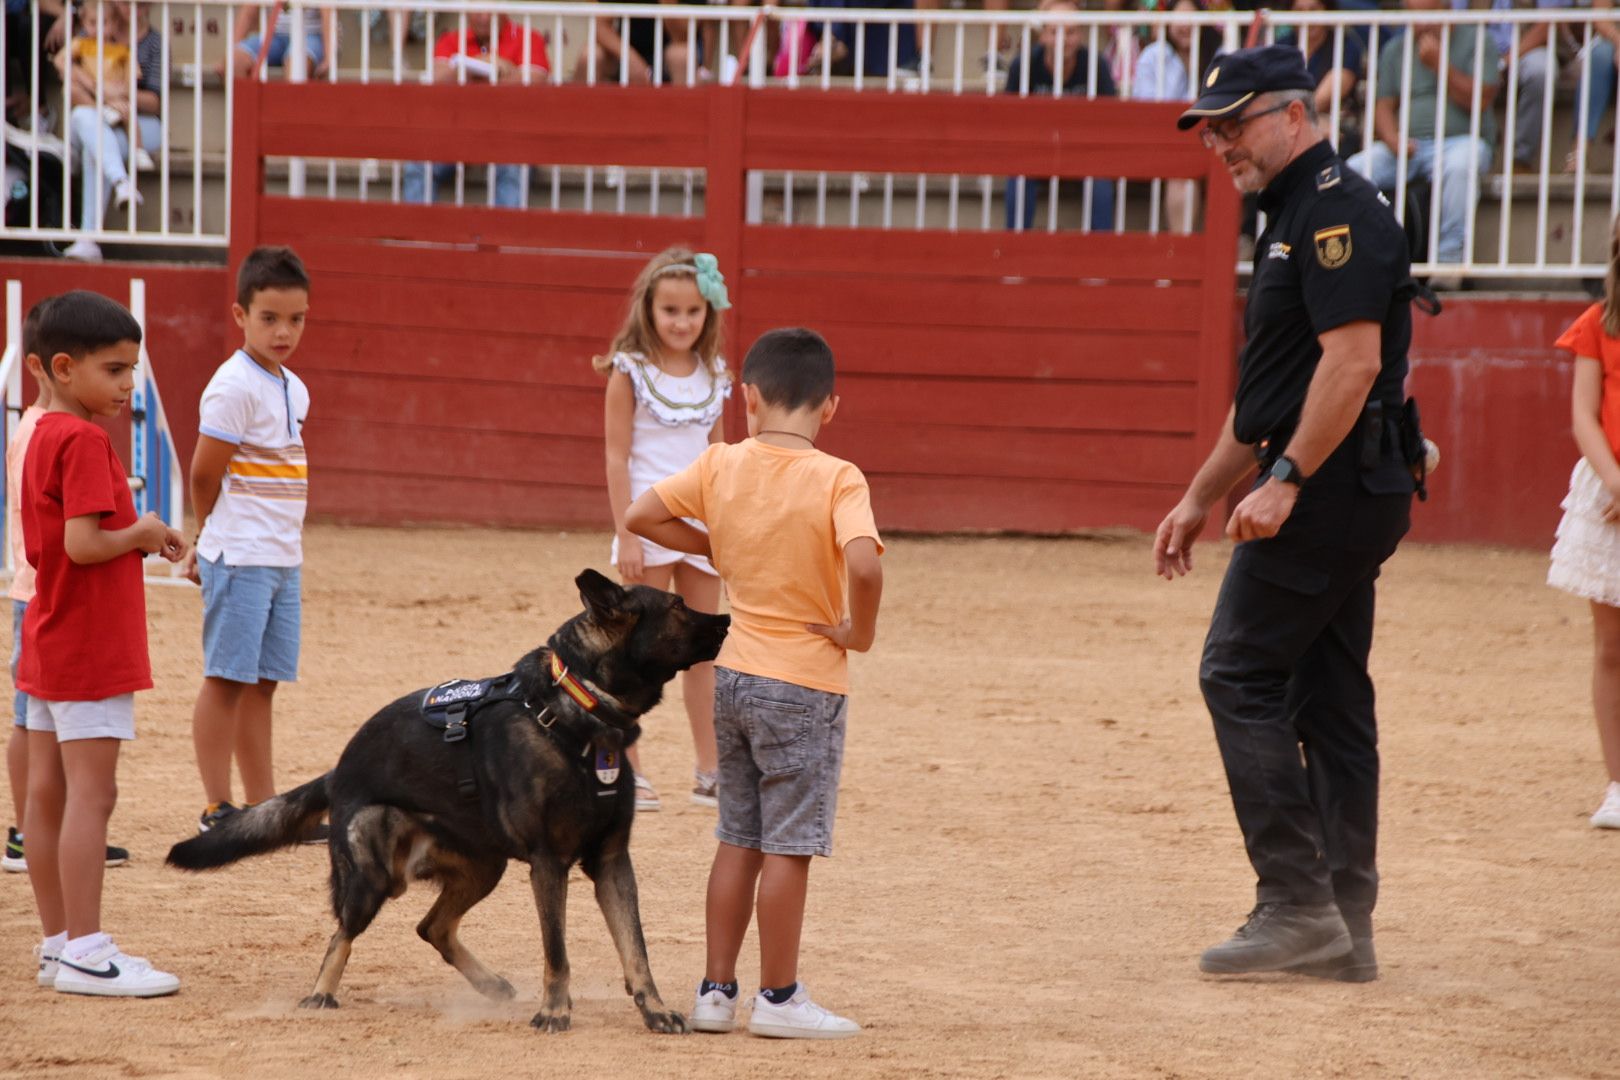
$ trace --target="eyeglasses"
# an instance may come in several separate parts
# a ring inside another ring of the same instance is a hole
[[[1261,117],[1286,109],[1292,102],[1290,101],[1253,113],[1232,119],[1209,122],[1199,132],[1200,138],[1204,146],[1211,149],[1216,148],[1217,142],[1229,144],[1235,143],[1241,136],[1244,129],[1251,122]]]

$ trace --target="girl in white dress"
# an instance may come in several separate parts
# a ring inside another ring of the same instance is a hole
[[[660,547],[625,530],[624,517],[630,503],[657,482],[690,466],[710,442],[723,441],[721,420],[731,381],[720,352],[724,310],[730,306],[715,256],[673,247],[652,259],[632,287],[628,316],[606,355],[593,357],[593,369],[608,377],[605,411],[606,479],[615,532],[611,557],[624,582],[675,590],[692,610],[718,612],[721,581],[708,559]],[[692,731],[696,758],[691,801],[715,807],[717,762],[713,721],[714,673],[710,662],[682,673],[682,694]],[[659,810],[661,800],[642,770],[636,748],[626,753],[635,775],[638,811]]]

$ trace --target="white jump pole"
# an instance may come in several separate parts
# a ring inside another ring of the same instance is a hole
[[[24,363],[22,337],[22,286],[19,280],[7,280],[6,285],[6,333],[4,354],[0,361],[0,392],[5,400],[4,427],[5,442],[8,447],[19,423],[23,408],[22,371]],[[14,572],[10,531],[10,510],[5,494],[0,494],[0,540],[3,544],[3,567],[8,576]]]

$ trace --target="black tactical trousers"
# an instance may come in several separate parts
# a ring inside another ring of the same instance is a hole
[[[1311,904],[1337,900],[1346,913],[1369,915],[1375,903],[1379,768],[1373,686],[1366,669],[1374,625],[1374,587],[1380,568],[1409,527],[1411,494],[1375,495],[1365,491],[1355,472],[1332,460],[1303,487],[1291,516],[1276,537],[1237,545],[1220,591],[1199,672],[1248,854],[1258,878],[1257,901]]]

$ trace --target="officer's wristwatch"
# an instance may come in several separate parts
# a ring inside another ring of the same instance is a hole
[[[1306,478],[1299,466],[1293,459],[1285,455],[1277,459],[1269,471],[1269,476],[1278,482],[1292,484],[1297,487],[1303,484]]]

